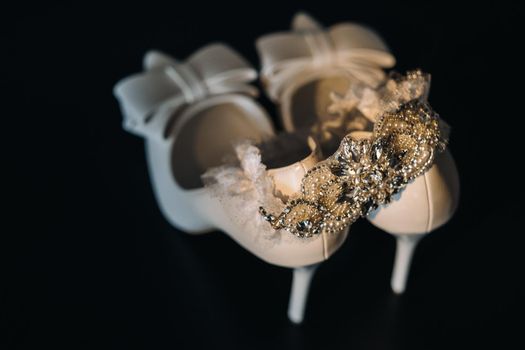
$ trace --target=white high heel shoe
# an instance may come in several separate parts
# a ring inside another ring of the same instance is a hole
[[[420,72],[409,74],[407,78],[394,85],[394,94],[385,94],[381,97],[387,102],[378,108],[380,113],[372,132],[362,131],[353,132],[346,136],[335,153],[317,165],[303,178],[300,197],[288,202],[286,209],[277,214],[271,214],[270,224],[274,229],[285,230],[307,237],[328,233],[337,235],[359,218],[371,215],[374,209],[377,216],[385,212],[382,224],[392,230],[402,230],[403,235],[398,236],[398,250],[392,283],[394,291],[403,292],[412,253],[420,235],[449,220],[457,204],[457,176],[450,153],[444,153],[448,136],[439,117],[429,106],[424,94],[413,98],[412,94],[421,86],[420,92],[427,90]],[[302,225],[308,228],[298,233],[297,227]],[[270,215],[264,210],[262,215]],[[405,190],[410,196],[405,197]],[[376,220],[372,214],[371,221]],[[412,216],[418,217],[412,221]]]
[[[450,151],[446,150],[441,154],[436,156],[434,164],[430,169],[414,179],[398,194],[388,204],[382,205],[368,215],[367,219],[377,227],[395,236],[397,240],[396,256],[391,283],[394,292],[401,293],[405,290],[406,283],[413,253],[420,239],[426,234],[436,229],[447,222],[453,215],[457,207],[459,199],[459,181],[456,167]],[[386,113],[395,111],[399,106],[411,100],[418,100],[426,103],[430,87],[430,76],[419,71],[413,71],[404,76],[394,74],[379,87],[375,89],[356,84],[341,97],[336,98],[330,108],[335,110],[364,116],[374,124]],[[354,131],[349,134],[354,140],[368,140],[373,137],[373,133],[369,131]],[[442,134],[447,138],[447,126],[441,121]]]
[[[292,31],[269,34],[258,39],[256,43],[262,66],[261,73],[263,83],[270,98],[280,106],[280,114],[285,130],[290,131],[311,127],[320,121],[327,126],[330,121],[337,124],[341,118],[335,118],[327,111],[331,101],[330,97],[332,93],[344,94],[353,82],[363,82],[371,86],[376,86],[384,80],[385,75],[382,69],[392,67],[395,63],[395,58],[390,54],[386,45],[376,33],[365,27],[352,23],[341,23],[326,29],[305,13],[297,13],[292,22]],[[338,145],[345,133],[335,142]]]
[[[442,154],[438,156],[432,168],[409,184],[399,197],[387,206],[382,206],[368,216],[368,220],[377,227],[395,236],[397,242],[395,259],[391,281],[392,290],[399,295],[405,290],[413,254],[417,245],[422,237],[447,223],[456,211],[459,201],[459,177],[455,163],[450,152],[447,150]]]
[[[303,321],[310,284],[319,265],[337,251],[347,237],[348,228],[339,235],[324,234],[316,239],[306,240],[292,236],[282,230],[273,230],[259,214],[259,205],[277,208],[284,208],[283,202],[300,192],[301,181],[305,174],[322,159],[317,146],[310,137],[311,155],[301,161],[283,167],[266,169],[265,165],[261,163],[261,154],[256,147],[249,145],[236,146],[241,166],[228,166],[212,169],[204,175],[212,199],[217,205],[217,210],[222,212],[221,216],[213,216],[219,220],[216,225],[242,246],[261,259],[271,264],[294,269],[293,273],[288,315],[291,322],[298,324]]]
[[[187,232],[205,232],[213,228],[208,217],[209,201],[200,181],[200,174],[209,167],[221,164],[222,158],[230,152],[232,140],[239,138],[250,138],[260,141],[273,136],[273,129],[265,112],[250,96],[255,94],[257,90],[246,84],[256,78],[256,73],[243,58],[224,45],[214,44],[205,47],[194,54],[183,64],[159,52],[150,52],[145,55],[144,62],[145,72],[128,77],[116,84],[113,92],[120,102],[124,118],[123,127],[128,131],[144,137],[150,177],[159,206],[166,219],[176,227]]]
[[[451,154],[447,149],[445,152],[437,156],[434,165],[426,172],[415,179],[387,205],[382,205],[368,215],[367,219],[375,226],[391,234],[396,237],[396,254],[391,281],[392,290],[399,295],[405,290],[413,254],[417,245],[422,237],[448,222],[453,215],[457,207],[459,199],[459,180],[456,166]],[[356,139],[370,138],[373,134],[369,132],[355,132],[350,135]]]
[[[432,167],[415,179],[387,205],[382,205],[367,216],[368,220],[377,227],[395,236],[397,242],[396,255],[391,282],[391,287],[396,294],[404,293],[413,254],[418,243],[423,236],[433,231],[448,222],[456,210],[459,200],[459,177],[455,163],[448,148],[441,154],[437,155]],[[406,77],[398,76],[388,80],[383,87],[373,92],[369,89],[361,94],[368,97],[362,99],[355,105],[368,118],[374,123],[384,111],[392,110],[402,103],[414,99],[426,102],[430,89],[430,76],[419,71],[408,72]],[[350,133],[356,139],[370,138],[373,133],[362,131]],[[444,134],[448,127],[442,124]]]
[[[294,275],[289,314],[292,322],[302,322],[304,307],[314,266],[334,253],[345,239],[346,234],[306,242],[272,233],[266,237],[256,229],[264,223],[259,215],[257,201],[267,197],[276,202],[281,203],[274,193],[284,198],[298,191],[303,175],[320,160],[320,153],[313,139],[308,140],[307,152],[268,170],[261,162],[261,154],[255,146],[243,144],[235,147],[242,167],[221,165],[226,155],[233,156],[232,141],[250,139],[257,143],[267,143],[275,135],[266,112],[251,98],[257,91],[246,83],[256,78],[256,72],[236,53],[224,45],[214,44],[199,50],[184,63],[180,63],[158,52],[149,52],[144,59],[145,72],[125,79],[117,84],[114,91],[121,104],[124,117],[124,129],[145,137],[146,153],[151,180],[160,209],[169,222],[186,232],[198,233],[217,228],[225,232],[242,246],[268,263],[286,267],[298,268]],[[204,178],[211,183],[204,187],[200,176],[208,169],[212,169]],[[223,180],[230,174],[235,174],[229,189]],[[253,175],[269,189],[261,187],[245,174]],[[252,157],[243,158],[247,151]]]

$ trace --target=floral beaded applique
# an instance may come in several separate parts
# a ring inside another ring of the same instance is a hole
[[[284,229],[299,237],[310,237],[323,233],[338,233],[361,217],[367,215],[380,205],[389,203],[392,196],[400,191],[412,180],[426,171],[432,166],[436,153],[445,150],[447,140],[441,135],[439,117],[425,101],[415,99],[402,104],[396,111],[384,113],[377,121],[371,137],[367,139],[356,139],[348,134],[342,141],[337,151],[331,156],[308,171],[302,181],[300,196],[288,202],[283,211],[277,215],[269,213],[262,207],[258,210],[274,229]]]

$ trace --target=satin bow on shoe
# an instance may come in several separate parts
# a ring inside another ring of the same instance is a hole
[[[384,80],[385,76],[382,68],[389,68],[395,65],[395,59],[379,36],[371,30],[359,25],[351,23],[340,23],[325,30],[316,21],[304,14],[298,14],[294,19],[292,32],[273,33],[263,37],[257,41],[257,46],[262,62],[262,75],[270,96],[273,100],[278,100],[287,83],[303,73],[326,68],[342,68],[351,76],[369,85],[374,86]]]
[[[145,56],[143,64],[145,72],[131,76],[121,81],[115,86],[114,93],[121,103],[121,107],[124,118],[123,126],[127,131],[150,138],[162,138],[170,117],[168,113],[155,113],[162,108],[171,108],[175,110],[182,106],[200,101],[212,95],[235,93],[257,96],[257,89],[247,84],[257,78],[257,72],[240,56],[225,44],[214,44],[207,46],[193,54],[184,62],[180,62],[160,52],[151,51]]]

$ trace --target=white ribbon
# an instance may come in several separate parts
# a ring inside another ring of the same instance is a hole
[[[362,26],[351,23],[344,23],[333,26],[325,30],[310,17],[304,14],[299,14],[295,17],[292,32],[275,33],[260,38],[257,42],[257,48],[262,61],[262,75],[271,99],[278,100],[286,85],[304,73],[318,71],[326,69],[342,68],[355,78],[371,86],[376,86],[386,77],[382,69],[392,67],[395,63],[395,58],[390,54],[386,45],[376,33]]]
[[[153,137],[163,141],[165,129],[171,116],[169,113],[155,113],[162,108],[169,108],[174,111],[183,106],[197,102],[211,95],[234,93],[239,93],[256,96],[258,89],[247,84],[257,78],[257,73],[247,61],[229,47],[222,44],[211,44],[201,49],[189,57],[186,62],[180,63],[168,56],[154,51],[147,53],[144,59],[144,72],[126,78],[117,83],[114,89],[114,94],[119,100],[124,118],[123,127],[130,132],[147,137]]]

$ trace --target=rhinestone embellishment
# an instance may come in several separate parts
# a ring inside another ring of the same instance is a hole
[[[433,164],[435,155],[445,149],[447,141],[440,134],[439,117],[425,101],[413,100],[402,105],[394,112],[384,114],[376,123],[371,138],[357,140],[348,135],[342,141],[338,149],[332,156],[321,162],[307,172],[302,181],[300,196],[289,202],[284,210],[278,215],[268,213],[262,206],[258,211],[275,229],[284,229],[301,238],[306,238],[323,233],[339,233],[359,218],[368,215],[380,205],[389,203],[393,195],[397,193],[411,181],[429,169]]]

